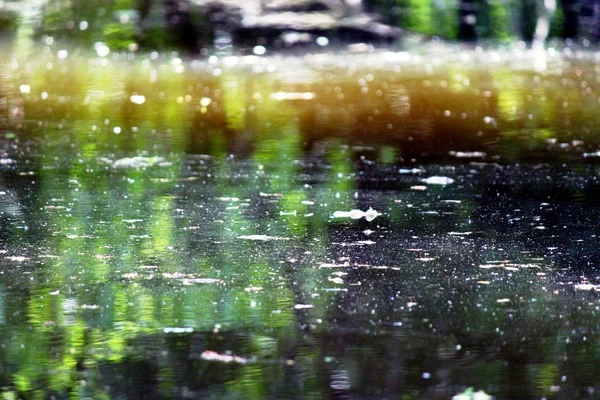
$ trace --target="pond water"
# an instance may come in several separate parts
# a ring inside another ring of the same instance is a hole
[[[88,56],[50,46],[37,49],[27,58],[6,51],[0,57],[0,380],[3,398],[255,398],[448,399],[452,398],[547,399],[597,398],[600,392],[600,277],[598,273],[600,221],[600,65],[595,54],[570,50],[545,52],[546,61],[517,50],[485,51],[451,48],[424,54],[379,51],[359,54],[182,59],[173,54]]]

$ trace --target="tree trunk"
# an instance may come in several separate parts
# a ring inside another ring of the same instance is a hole
[[[191,8],[188,0],[164,0],[165,12],[168,26],[173,36],[180,45],[192,51],[196,51],[198,46],[198,33],[191,20]]]
[[[578,0],[561,0],[562,7],[563,9],[564,19],[563,38],[566,39],[568,38],[573,39],[578,36],[579,24],[579,4]]]
[[[459,30],[458,35],[459,39],[468,41],[472,41],[476,39],[477,35],[475,30],[475,26],[477,21],[476,14],[476,10],[477,6],[475,0],[460,0],[459,7]]]
[[[537,50],[543,50],[547,38],[549,33],[551,19],[556,10],[556,0],[538,0],[537,5],[538,11],[538,15],[532,43],[532,49]]]

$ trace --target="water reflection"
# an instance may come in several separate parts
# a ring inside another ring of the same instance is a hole
[[[350,56],[343,65],[326,58],[275,60],[252,58],[187,62],[176,58],[137,59],[85,58],[74,53],[60,59],[53,50],[27,60],[1,59],[0,304],[1,375],[6,396],[96,398],[308,397],[399,398],[450,398],[471,386],[501,398],[593,397],[597,386],[597,283],[598,169],[593,156],[600,141],[594,129],[598,104],[596,66],[585,60],[557,59],[545,74],[482,62],[481,68],[467,68],[450,58],[446,65],[401,55],[386,64],[377,53],[360,62]],[[371,208],[383,214],[373,219],[332,218],[335,212]]]

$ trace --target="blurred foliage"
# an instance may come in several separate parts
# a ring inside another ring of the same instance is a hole
[[[193,9],[188,17],[193,23],[185,28],[170,26],[167,22],[162,3],[158,0],[148,3],[132,0],[107,1],[97,0],[55,0],[43,7],[41,24],[36,31],[38,37],[47,35],[59,40],[67,40],[87,47],[96,42],[103,42],[116,51],[131,49],[134,44],[147,49],[167,49],[182,46],[194,47],[198,42],[209,46],[214,38],[213,25],[209,22],[211,18]],[[426,37],[437,36],[447,40],[457,40],[459,28],[459,10],[464,0],[364,0],[365,11],[379,12],[383,21]],[[536,0],[475,0],[468,5],[474,7],[476,39],[493,44],[505,43],[517,40],[531,40],[543,2]],[[564,2],[559,2],[551,22],[550,37],[562,38],[574,34],[565,32],[566,15],[563,9]],[[18,26],[18,19],[14,13],[0,12],[0,31],[14,31]],[[593,16],[578,15],[578,21],[590,20]],[[594,38],[589,33],[581,31],[580,36]]]
[[[453,40],[457,39],[458,25],[458,11],[462,0],[365,0],[368,9],[376,11],[382,14],[385,21],[391,24],[405,28],[411,31],[427,35],[438,36],[445,39]],[[473,2],[475,8],[474,12],[476,19],[476,33],[478,38],[494,43],[504,43],[520,39],[531,40],[539,12],[539,8],[544,3],[534,0],[477,0]],[[563,10],[563,2],[558,1],[558,6],[551,22],[550,37],[563,37],[565,16]]]
[[[8,33],[13,32],[18,28],[19,24],[19,17],[16,12],[1,10],[0,8],[0,35]]]
[[[36,30],[37,36],[46,35],[58,40],[68,40],[74,43],[90,47],[94,42],[104,42],[113,50],[126,50],[133,43],[137,42],[136,26],[138,13],[135,9],[135,0],[123,0],[107,2],[100,0],[78,1],[60,0],[47,5],[43,10],[41,26]]]

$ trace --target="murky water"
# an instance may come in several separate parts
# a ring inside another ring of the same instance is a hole
[[[353,398],[448,399],[470,388],[504,399],[597,398],[599,389],[600,323],[598,228],[600,224],[600,136],[598,132],[600,69],[594,53],[550,53],[543,73],[528,55],[511,52],[448,51],[441,56],[400,53],[294,57],[230,57],[191,62],[163,54],[89,57],[47,46],[28,59],[4,53],[0,63],[0,379],[5,398]]]

